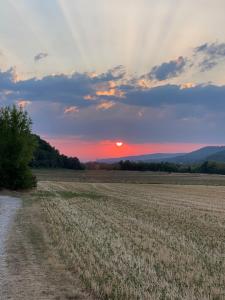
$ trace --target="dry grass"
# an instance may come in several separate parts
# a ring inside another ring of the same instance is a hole
[[[224,289],[225,281],[225,187],[205,186],[151,185],[119,184],[56,182],[39,182],[38,191],[32,194],[32,198],[40,206],[43,224],[48,233],[49,241],[70,273],[78,274],[85,287],[98,299],[225,299]]]
[[[76,182],[109,183],[127,183],[150,184],[168,184],[191,185],[208,185],[225,186],[225,175],[194,174],[184,173],[185,174],[178,173],[149,172],[131,171],[112,171],[98,170],[96,171],[92,170],[78,171],[70,170],[40,169],[36,169],[32,171],[37,177],[39,181],[49,181],[47,180],[56,181]]]

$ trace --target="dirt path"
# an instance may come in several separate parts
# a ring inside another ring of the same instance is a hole
[[[21,203],[20,199],[6,196],[0,196],[0,299],[7,299],[7,285],[8,279],[6,257],[7,259],[6,250],[6,244],[9,232],[15,217],[17,210],[21,207]]]
[[[85,290],[78,279],[78,275],[74,272],[72,273],[66,269],[57,254],[55,255],[54,249],[49,243],[49,238],[45,229],[42,223],[41,211],[39,202],[32,202],[29,198],[21,200],[17,198],[0,196],[0,300],[66,300],[70,299],[89,300],[93,299]]]

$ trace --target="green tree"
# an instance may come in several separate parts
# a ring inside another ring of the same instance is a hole
[[[32,159],[33,155],[36,145],[34,137],[32,135],[31,130],[32,122],[30,118],[27,113],[20,108],[14,107],[6,107],[0,109],[0,187],[12,189],[23,189],[32,187],[36,185],[36,178],[33,176],[29,167],[29,163]]]

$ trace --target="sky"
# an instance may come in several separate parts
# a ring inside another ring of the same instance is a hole
[[[0,0],[0,107],[15,104],[28,111],[33,121],[33,131],[52,144],[65,154],[78,157],[83,161],[109,157],[113,157],[160,152],[187,152],[206,145],[225,145],[225,35],[224,0],[75,0],[19,0]],[[123,142],[123,147],[117,147],[116,142]]]

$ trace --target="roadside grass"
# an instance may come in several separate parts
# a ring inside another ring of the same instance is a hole
[[[153,185],[57,182],[47,182],[39,182],[37,191],[30,194],[25,203],[36,207],[39,212],[38,220],[42,228],[35,229],[28,234],[35,249],[46,243],[53,253],[58,253],[60,262],[64,265],[64,272],[68,272],[75,277],[79,276],[82,285],[97,299],[216,299],[224,299],[225,273],[225,187],[196,186]],[[40,235],[38,230],[45,233],[45,240]],[[47,251],[40,248],[40,253]]]

